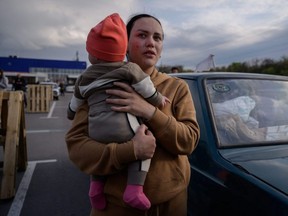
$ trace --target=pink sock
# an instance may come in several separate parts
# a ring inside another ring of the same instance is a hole
[[[104,209],[106,206],[106,200],[104,194],[104,182],[92,180],[90,183],[89,195],[91,206],[92,204],[92,208],[100,210]]]
[[[123,198],[125,202],[126,203],[135,208],[137,208],[141,210],[146,210],[150,208],[151,207],[151,203],[143,192],[143,186],[141,185],[127,185],[127,186],[124,193]]]

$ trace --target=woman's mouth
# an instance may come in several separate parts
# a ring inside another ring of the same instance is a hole
[[[148,51],[144,52],[144,55],[148,57],[152,57],[156,56],[156,53],[152,51]]]

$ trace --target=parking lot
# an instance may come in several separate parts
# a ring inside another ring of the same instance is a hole
[[[54,100],[49,113],[25,113],[26,130],[27,138],[27,145],[28,165],[25,172],[17,172],[16,183],[16,196],[10,199],[0,200],[0,216],[30,216],[34,215],[49,216],[76,216],[89,215],[90,209],[90,205],[88,197],[89,181],[89,176],[82,173],[72,164],[68,157],[65,140],[65,132],[69,129],[71,122],[66,119],[66,111],[67,105],[72,95],[66,93],[65,96],[60,96],[59,100]],[[0,149],[0,159],[3,159],[3,149]],[[2,169],[0,176],[2,176]]]

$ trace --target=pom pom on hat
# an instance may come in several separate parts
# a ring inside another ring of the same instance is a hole
[[[90,31],[87,37],[86,45],[86,49],[89,54],[100,60],[111,61],[109,62],[123,61],[125,57],[127,49],[128,38],[125,24],[117,12],[113,14],[108,16],[94,27]]]

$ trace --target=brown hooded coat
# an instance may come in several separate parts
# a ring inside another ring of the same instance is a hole
[[[190,167],[187,155],[191,154],[196,147],[200,136],[199,127],[196,118],[196,113],[190,91],[186,82],[178,78],[172,77],[154,70],[151,75],[151,79],[158,91],[170,99],[171,103],[167,103],[164,108],[159,109],[157,108],[152,118],[145,123],[155,136],[157,145],[144,186],[144,192],[151,202],[152,206],[168,201],[184,191],[188,187],[190,176]],[[129,141],[121,144],[114,143],[104,144],[92,140],[88,135],[88,107],[85,103],[79,109],[76,114],[71,128],[66,135],[66,140],[69,156],[72,162],[82,171],[90,175],[109,175],[105,187],[105,194],[108,201],[119,206],[127,206],[123,201],[123,192],[127,183],[127,165],[136,160],[133,147],[133,142]],[[186,203],[187,199],[182,201]]]

